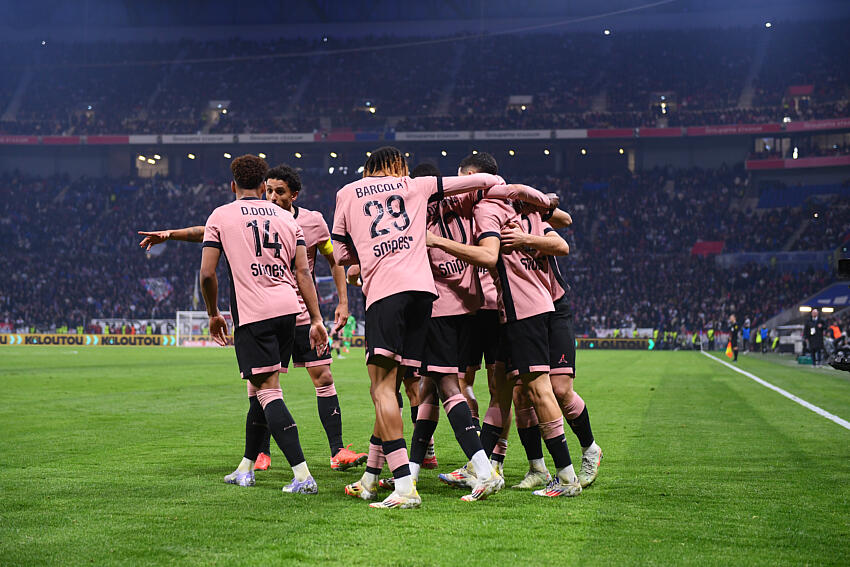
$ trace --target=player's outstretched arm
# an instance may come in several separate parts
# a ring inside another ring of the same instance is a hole
[[[549,196],[529,186],[521,184],[511,184],[507,185],[496,185],[484,191],[483,198],[496,198],[522,201],[543,210],[547,210],[552,206]]]
[[[501,235],[501,246],[503,250],[510,251],[524,247],[530,247],[547,256],[563,256],[568,255],[570,251],[568,243],[559,235],[555,231],[550,229],[544,236],[540,236],[524,232],[518,223],[512,222],[502,228]]]
[[[470,245],[456,242],[451,240],[434,234],[426,230],[426,243],[428,247],[434,247],[442,250],[472,265],[489,268],[495,267],[499,253],[500,242],[499,238],[495,236],[482,238],[477,245]]]
[[[339,301],[334,313],[334,332],[338,332],[345,324],[350,313],[349,311],[345,270],[343,266],[337,264],[333,254],[333,243],[329,240],[320,246],[320,251],[327,261],[329,265],[336,288]]]
[[[570,214],[565,211],[555,207],[549,220],[544,215],[544,219],[554,228],[565,228],[571,226],[573,221]]]
[[[294,273],[300,294],[304,301],[311,319],[310,339],[312,348],[326,349],[328,340],[327,333],[322,320],[317,294],[310,270],[305,246],[299,245],[296,249]]]
[[[148,250],[153,246],[169,240],[176,240],[194,242],[202,242],[204,234],[204,226],[194,226],[191,227],[173,230],[153,231],[138,231],[138,234],[145,236],[139,244],[139,246]]]
[[[477,173],[469,175],[442,177],[443,196],[447,196],[465,193],[470,191],[488,189],[495,185],[504,184],[504,180],[500,176],[484,173]]]
[[[227,325],[217,306],[217,295],[218,285],[216,273],[216,269],[221,253],[220,249],[212,246],[203,248],[200,275],[200,283],[203,297],[209,317],[209,332],[214,341],[221,346],[226,346]]]

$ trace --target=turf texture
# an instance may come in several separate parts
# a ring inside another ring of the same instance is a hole
[[[85,564],[287,565],[302,564],[388,565],[569,565],[850,565],[850,432],[696,352],[580,351],[576,389],[587,401],[595,435],[605,454],[598,481],[576,498],[546,499],[508,488],[482,503],[461,502],[461,492],[440,484],[435,476],[465,462],[444,414],[435,437],[440,470],[423,472],[418,486],[424,504],[420,510],[375,510],[343,493],[344,485],[358,478],[363,468],[342,473],[329,470],[327,442],[317,416],[314,390],[304,370],[295,369],[282,379],[285,400],[297,420],[304,450],[320,491],[316,497],[281,493],[292,474],[276,446],[272,449],[272,469],[257,473],[257,486],[245,489],[221,482],[241,459],[247,401],[232,349],[4,347],[0,359],[0,565]],[[843,418],[850,419],[850,374],[792,366],[768,357],[741,356],[739,366]],[[361,350],[332,365],[342,406],[345,442],[365,452],[374,417]],[[508,486],[521,479],[527,465],[516,434],[511,435],[505,469]],[[487,405],[486,379],[481,372],[475,388],[483,409]],[[577,441],[567,428],[573,459],[581,458]],[[410,435],[409,411],[405,406],[405,434]]]

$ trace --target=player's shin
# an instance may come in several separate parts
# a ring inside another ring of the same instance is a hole
[[[258,391],[257,397],[263,408],[269,428],[274,438],[293,470],[297,481],[304,481],[310,476],[299,440],[297,426],[283,400],[281,388],[274,389],[262,389]]]
[[[444,408],[451,424],[457,440],[465,454],[472,464],[474,472],[479,479],[484,480],[490,477],[495,473],[483,448],[474,426],[468,404],[462,394],[457,394],[450,397],[443,402]]]
[[[497,444],[502,432],[503,427],[502,414],[498,406],[490,406],[485,414],[484,421],[481,429],[480,438],[482,447],[489,458],[492,454]]]
[[[321,386],[316,386],[317,403],[319,416],[329,442],[330,450],[332,457],[338,453],[343,447],[341,411],[338,396],[332,381],[329,385]]]
[[[586,450],[592,446],[594,442],[594,438],[591,427],[588,410],[584,401],[577,393],[573,392],[571,400],[563,406],[563,412],[568,424],[578,439],[583,450]]]
[[[383,448],[387,463],[392,471],[395,484],[396,492],[403,495],[409,494],[414,491],[414,487],[413,480],[410,469],[408,455],[404,438],[400,438],[383,442]]]
[[[438,424],[439,407],[428,402],[419,404],[418,409],[417,416],[411,441],[410,458],[410,463],[411,473],[415,479],[418,479],[419,470],[425,458],[429,443]]]

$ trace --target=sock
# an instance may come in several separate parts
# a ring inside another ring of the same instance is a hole
[[[545,461],[542,457],[538,459],[529,460],[530,470],[539,471],[547,471]]]
[[[270,456],[270,449],[271,433],[266,425],[265,431],[263,432],[262,441],[260,447],[260,452]]]
[[[438,406],[431,404],[422,404],[418,407],[422,410],[417,413],[418,418],[415,424],[411,442],[410,461],[420,466],[424,460],[430,441],[437,426],[439,411]]]
[[[409,461],[405,442],[403,438],[399,438],[391,441],[384,440],[383,445],[383,450],[386,457],[387,463],[392,471],[396,484],[396,491],[400,494],[409,494],[413,489],[413,484],[409,465]]]
[[[414,426],[417,420],[418,412],[418,405],[411,405],[410,409],[410,413],[412,424],[413,422]]]
[[[291,467],[305,461],[299,439],[297,426],[282,398],[282,394],[280,389],[274,390],[260,390],[257,397],[264,408],[266,420],[277,444],[279,446]]]
[[[311,476],[307,465],[306,461],[304,461],[292,467],[293,472],[296,480],[300,482],[305,480]]]
[[[242,461],[241,461],[236,470],[236,472],[241,473],[246,473],[252,471],[254,468],[255,461],[243,457]]]
[[[403,401],[403,397],[401,393],[397,392],[396,394],[397,400],[398,405],[400,409],[403,409],[404,405]]]
[[[504,463],[507,447],[507,439],[503,438],[499,438],[497,443],[494,448],[492,453],[490,456],[490,460],[497,463]]]
[[[567,419],[567,422],[579,441],[581,447],[586,448],[590,447],[594,441],[594,437],[591,428],[587,407],[585,406],[579,416],[574,419]]]
[[[249,397],[249,407],[246,418],[245,447],[244,458],[255,462],[259,453],[263,451],[263,444],[268,445],[270,435],[263,409],[256,396]],[[269,454],[267,448],[265,454]]]
[[[558,470],[556,474],[557,477],[564,482],[569,483],[577,483],[578,481],[572,464]]]
[[[368,453],[366,469],[361,479],[361,482],[371,487],[377,482],[384,465],[385,459],[382,447],[382,440],[373,435],[370,440],[369,452]]]
[[[481,427],[480,420],[478,416],[472,416],[472,420],[473,424],[474,425],[477,432],[481,432]]]
[[[489,468],[489,458],[483,451],[482,442],[477,433],[472,422],[471,413],[467,402],[462,394],[457,394],[446,399],[443,404],[456,438],[463,451],[467,458],[471,458],[475,454],[481,451],[484,458],[487,462]]]
[[[470,462],[472,463],[473,471],[479,480],[488,480],[493,476],[494,469],[484,451],[483,450],[479,450],[470,457]]]
[[[526,428],[519,428],[517,429],[520,440],[525,450],[528,461],[530,462],[543,459],[543,452],[539,427],[538,425]]]
[[[334,384],[326,386],[321,386],[316,388],[318,412],[328,440],[332,458],[341,449],[343,448],[341,412],[337,395]]]
[[[553,459],[556,470],[563,469],[571,464],[569,452],[564,433],[563,420],[560,416],[558,419],[539,424],[539,427],[548,451]]]
[[[414,479],[412,480],[418,480],[418,478],[420,470],[420,465],[410,461],[409,465],[411,477]]]
[[[479,436],[483,449],[488,456],[491,456],[501,434],[502,427],[493,425],[485,421],[483,425]]]

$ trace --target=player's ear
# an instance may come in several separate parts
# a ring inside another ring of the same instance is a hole
[[[293,201],[294,202],[297,198],[300,192],[295,192],[291,194],[293,195],[292,196],[291,201]]]
[[[236,191],[236,185],[235,181],[231,181],[231,190],[235,195]]]

